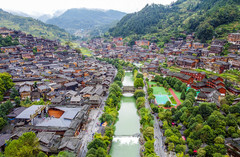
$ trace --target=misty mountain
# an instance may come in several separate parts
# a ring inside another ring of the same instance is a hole
[[[45,37],[49,39],[59,39],[63,41],[64,40],[68,40],[72,39],[72,36],[68,33],[65,30],[53,25],[47,24],[44,23],[39,20],[34,19],[30,17],[26,17],[14,15],[1,9],[0,10],[0,27],[5,27],[16,30],[20,30],[27,33],[31,34],[35,36],[40,37],[40,36]]]
[[[118,11],[112,10],[107,10],[107,11],[95,9],[89,9],[81,8],[79,9],[70,9],[66,11],[61,15],[57,17],[55,17],[46,21],[46,23],[56,25],[70,32],[70,33],[74,33],[80,30],[88,31],[90,30],[94,30],[95,28],[99,28],[106,25],[109,25],[114,22],[119,21],[122,17],[126,15],[126,13]]]
[[[53,13],[55,14],[52,15],[48,14],[44,14],[38,17],[35,18],[41,21],[44,22],[45,22],[50,19],[55,18],[61,15],[66,11],[63,10],[59,10]]]
[[[32,17],[32,16],[26,13],[20,11],[6,10],[8,12],[14,15],[26,17]]]

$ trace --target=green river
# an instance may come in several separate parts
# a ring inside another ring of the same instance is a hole
[[[112,146],[110,151],[110,155],[113,157],[139,157],[140,146],[138,137],[132,136],[140,133],[140,126],[139,117],[137,114],[137,110],[135,104],[135,99],[132,94],[128,93],[124,93],[122,97],[121,102],[121,107],[119,111],[119,115],[118,117],[119,119],[115,126],[116,126],[116,129],[112,144]],[[133,76],[131,72],[126,72],[124,77],[123,86],[133,86],[134,82],[133,81]]]

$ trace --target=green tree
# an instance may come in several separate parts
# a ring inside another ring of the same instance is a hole
[[[198,30],[196,34],[197,38],[201,40],[201,42],[206,42],[208,40],[212,39],[212,38],[214,34],[214,30],[213,26],[208,23],[204,23],[200,25],[199,25],[198,29],[196,30]]]
[[[159,113],[159,110],[157,106],[154,106],[152,109],[154,113]]]
[[[143,131],[143,135],[145,140],[148,141],[149,140],[153,140],[154,138],[154,128],[152,127],[146,127]]]
[[[147,91],[148,95],[153,94],[153,88],[148,88]]]
[[[186,93],[187,85],[184,83],[183,83],[180,88],[181,88],[182,92],[184,90]]]
[[[99,147],[96,152],[96,157],[106,157],[107,155],[107,151],[101,147]]]
[[[214,133],[211,127],[207,125],[205,125],[200,131],[200,136],[201,140],[205,143],[208,143],[209,144],[213,142],[213,140],[215,137]]]
[[[35,134],[36,133],[30,132],[26,132],[28,133],[25,133],[21,136],[17,140],[9,141],[8,145],[6,147],[5,152],[5,156],[8,157],[31,157],[37,155],[39,151],[39,143],[38,139]]]
[[[159,76],[161,75],[156,75],[154,79],[156,82],[163,83],[163,77]]]
[[[204,103],[200,104],[198,113],[205,119],[207,119],[208,116],[211,115],[212,111],[213,113],[213,110],[209,105],[208,103]]]
[[[226,104],[222,104],[224,105],[221,105],[220,109],[227,114],[229,113],[229,110],[230,106]]]
[[[144,153],[145,155],[149,155],[153,153],[154,153],[154,140],[150,140],[146,142],[145,143],[144,145],[145,149]]]
[[[13,87],[11,92],[10,97],[12,99],[16,98],[15,97],[20,95],[18,91],[17,91],[15,87]]]
[[[174,88],[176,91],[180,91],[180,88],[178,84],[176,83],[175,82]]]
[[[223,157],[225,156],[220,153],[215,153],[214,152],[213,157]]]
[[[139,109],[145,106],[145,98],[143,97],[138,97],[136,101],[137,107]]]
[[[162,54],[164,53],[164,49],[162,47],[160,50],[161,55]]]
[[[220,136],[216,137],[214,140],[215,144],[224,144],[225,140]]]
[[[108,124],[112,124],[114,121],[114,117],[111,115],[107,113],[103,113],[101,117],[98,119],[102,122],[100,123],[107,122]]]
[[[230,126],[237,126],[237,121],[236,117],[232,114],[228,114],[226,118],[227,125]]]
[[[44,152],[40,151],[37,156],[38,157],[48,157]]]
[[[16,105],[16,106],[20,106],[21,100],[20,102],[20,97],[16,96],[14,99],[14,101]]]
[[[143,80],[143,74],[137,73],[136,78],[142,78]]]
[[[150,103],[154,103],[155,97],[153,94],[150,94],[148,98],[148,99]]]
[[[176,154],[177,153],[185,152],[186,148],[186,146],[184,145],[176,145],[175,152],[176,150]]]
[[[4,118],[0,117],[0,130],[2,130],[7,123],[7,122]]]
[[[205,148],[201,148],[199,149],[198,149],[197,153],[197,157],[205,157],[206,153],[207,152],[203,149]]]
[[[168,149],[169,151],[173,151],[175,147],[174,143],[169,143],[168,145]]]
[[[134,82],[134,87],[136,88],[143,87],[144,86],[143,79],[141,78],[136,78]]]
[[[37,82],[35,80],[33,87],[35,89],[37,89]]]
[[[3,97],[3,96],[7,90],[11,89],[13,87],[14,83],[12,82],[11,75],[7,73],[0,73],[0,101],[2,101]]]
[[[189,93],[193,93],[194,96],[196,96],[196,90],[192,88],[191,88],[187,91],[187,95]]]
[[[183,100],[185,100],[186,95],[185,94],[185,90],[182,90],[182,92],[180,98]]]
[[[118,84],[118,86],[122,88],[123,86],[122,82],[120,81],[115,81],[116,84]]]
[[[74,153],[66,151],[60,151],[57,156],[58,157],[75,157],[76,155]]]
[[[232,126],[231,125],[228,129],[228,133],[230,137],[231,136],[235,133],[236,133],[236,128]]]
[[[233,114],[240,114],[240,103],[237,103],[237,104],[230,107],[229,108],[229,112]]]
[[[137,99],[139,97],[145,97],[145,92],[142,90],[136,90],[134,93],[134,97]]]
[[[106,149],[107,147],[105,143],[100,139],[96,138],[94,138],[94,140],[88,144],[88,146],[87,147],[89,151],[92,147],[93,148],[96,149],[96,150],[101,147],[101,148]]]
[[[36,54],[37,52],[37,47],[34,47],[33,50],[33,54]]]
[[[165,105],[163,106],[166,107],[171,107],[171,105],[170,101],[167,101]]]

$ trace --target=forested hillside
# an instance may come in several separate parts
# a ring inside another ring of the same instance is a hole
[[[167,6],[154,4],[145,6],[141,11],[134,13],[126,15],[116,26],[108,31],[114,36],[123,36],[125,37],[131,35],[135,37],[143,36],[148,39],[151,39],[152,35],[158,37],[156,42],[165,42],[169,40],[171,36],[180,37],[185,37],[186,33],[196,32],[197,37],[201,40],[204,41],[211,39],[214,35],[219,38],[223,38],[226,34],[224,33],[233,32],[240,28],[239,19],[240,15],[239,12],[239,8],[240,0],[178,0],[178,1]],[[232,24],[232,26],[230,27],[227,26]],[[220,28],[224,25],[223,29]]]
[[[65,31],[65,30],[53,25],[47,24],[44,23],[38,20],[36,20],[32,18],[24,17],[13,15],[0,9],[0,27],[5,27],[16,30],[20,30],[24,32],[32,34],[34,36],[40,37],[40,36],[51,39],[59,39],[63,41],[64,40],[68,40],[72,38],[70,34]]]

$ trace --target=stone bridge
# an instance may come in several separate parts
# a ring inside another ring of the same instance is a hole
[[[123,69],[127,71],[132,71],[133,68],[132,67],[128,67],[124,66]]]
[[[133,86],[123,86],[123,93],[134,93],[135,91],[135,87]]]

